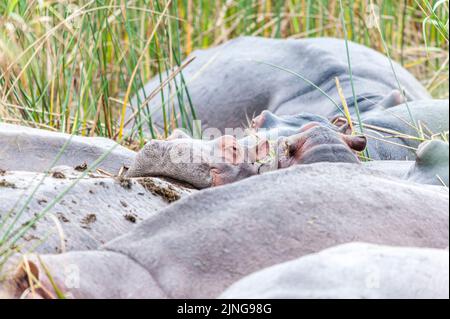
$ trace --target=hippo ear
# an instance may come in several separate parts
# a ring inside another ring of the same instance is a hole
[[[243,162],[244,158],[244,154],[243,150],[241,146],[238,142],[235,137],[226,135],[218,139],[220,155],[226,163],[230,163],[231,164],[236,165]]]
[[[14,293],[21,296],[25,292],[31,288],[30,285],[36,282],[39,278],[39,269],[36,264],[28,260],[24,260],[19,266],[12,280],[17,291]]]
[[[331,123],[337,127],[339,132],[343,134],[347,134],[348,135],[352,133],[351,128],[346,118],[341,116],[337,116],[331,120]]]
[[[249,148],[248,151],[248,160],[252,163],[262,160],[268,156],[270,152],[270,144],[268,140],[266,139],[259,139],[255,146]]]
[[[403,94],[403,93],[398,90],[394,90],[384,98],[379,104],[385,108],[390,108],[396,106],[400,104],[405,103],[405,98]]]
[[[358,152],[363,152],[367,145],[367,139],[365,136],[359,135],[355,136],[347,135],[343,135],[342,137],[343,139],[350,148]]]
[[[191,139],[191,136],[182,130],[180,129],[175,129],[170,136],[168,136],[166,140],[184,139]]]

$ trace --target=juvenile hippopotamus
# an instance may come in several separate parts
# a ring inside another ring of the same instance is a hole
[[[449,250],[418,248],[392,247],[358,243],[351,243],[327,249],[316,254],[312,254],[295,260],[268,268],[253,274],[234,284],[222,294],[220,298],[229,299],[259,299],[264,298],[273,299],[277,298],[294,299],[316,298],[373,299],[449,299]]]
[[[278,137],[278,129],[270,130],[266,133],[260,132],[255,135],[249,135],[239,140],[232,136],[222,136],[216,139],[208,141],[193,139],[178,130],[165,141],[159,140],[151,140],[138,154],[127,175],[128,177],[159,176],[167,177],[188,183],[200,189],[214,186],[218,186],[238,181],[268,171],[285,168],[298,164],[308,164],[320,162],[337,162],[358,163],[359,160],[355,152],[363,151],[367,143],[365,136],[353,136],[342,134],[317,122],[311,122],[297,130],[295,135]]]
[[[118,298],[122,297],[149,298],[214,298],[238,280],[256,271],[307,255],[337,245],[357,241],[375,244],[446,249],[449,243],[448,212],[448,191],[443,187],[419,186],[367,170],[358,164],[318,163],[310,165],[301,165],[254,177],[232,184],[199,192],[180,200],[144,222],[131,232],[104,245],[100,250],[53,255],[42,255],[39,262],[32,256],[27,257],[35,264],[36,273],[47,290],[55,295],[42,267],[46,266],[55,283],[64,294],[79,298]],[[22,295],[28,281],[22,276],[16,277],[14,282],[26,283],[22,286],[4,284],[2,288],[12,296]]]
[[[337,107],[343,109],[334,78],[338,78],[351,113],[355,114],[355,100],[352,92],[345,44],[344,40],[331,38],[291,39],[270,39],[255,37],[241,37],[213,48],[193,52],[187,60],[196,59],[183,70],[183,80],[179,74],[175,79],[180,94],[175,94],[168,86],[163,90],[164,100],[170,107],[165,108],[178,110],[179,99],[183,99],[187,113],[183,113],[179,119],[189,123],[193,116],[190,110],[191,102],[197,116],[205,127],[214,127],[221,130],[243,126],[250,119],[264,110],[268,110],[278,115],[294,115],[304,112],[329,117],[341,114]],[[403,96],[397,90],[404,90],[407,100],[426,99],[431,98],[425,88],[406,70],[393,61],[393,67],[402,88],[399,88],[388,58],[380,53],[359,44],[349,42],[354,84],[357,101],[361,114],[380,106],[390,106],[403,103]],[[161,128],[164,123],[161,109],[162,101],[160,94],[153,98],[148,104],[144,104],[145,99],[162,83],[158,77],[150,81],[132,100],[133,108],[128,109],[127,120],[137,107],[142,106],[143,113],[152,115],[152,121]],[[298,74],[322,89],[334,102],[309,83],[293,74]],[[182,81],[186,84],[188,93],[184,92]]]
[[[380,107],[365,114],[362,118],[363,129],[359,128],[358,123],[354,122],[354,130],[358,132],[363,131],[368,140],[367,151],[372,160],[416,160],[416,150],[424,137],[429,138],[444,133],[448,133],[449,127],[449,100],[421,100],[399,105],[395,107],[387,108]],[[309,122],[314,121],[326,127],[351,134],[347,120],[343,117],[339,117],[329,120],[319,116],[306,113],[302,113],[291,116],[279,116],[268,111],[264,111],[252,121],[252,128],[258,132],[263,129],[264,131],[278,129],[283,136],[297,135],[298,130]],[[413,114],[416,123],[411,123],[409,112]]]
[[[128,166],[133,162],[136,153],[124,147],[109,139],[100,137],[90,137],[72,136],[68,134],[2,123],[0,123],[0,169],[6,170],[43,172],[49,169],[51,165],[66,144],[66,149],[62,152],[60,159],[54,165],[65,165],[74,167],[86,164],[89,165],[95,161],[103,154],[110,151],[110,153],[98,167],[115,175],[123,165]]]

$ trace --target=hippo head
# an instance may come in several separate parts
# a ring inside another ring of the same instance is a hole
[[[251,123],[251,127],[256,130],[267,129],[265,130],[275,129],[279,129],[278,136],[287,136],[292,135],[297,133],[300,128],[309,123],[314,122],[319,123],[325,127],[333,128],[333,125],[326,118],[316,115],[308,113],[301,113],[297,115],[290,115],[278,116],[269,111],[265,110],[260,115],[253,119]]]
[[[176,130],[167,140],[153,140],[147,143],[143,149],[138,153],[134,162],[127,173],[127,177],[142,177],[146,176],[165,177],[184,182],[200,189],[222,185],[243,179],[257,174],[259,166],[258,161],[266,156],[269,151],[269,145],[267,140],[261,139],[252,144],[242,145],[235,137],[227,135],[209,141],[194,139]]]
[[[285,168],[297,164],[308,164],[320,162],[338,162],[357,163],[359,160],[355,152],[360,152],[364,150],[367,144],[367,139],[363,136],[356,136],[346,135],[339,132],[323,126],[320,123],[312,122],[301,128],[298,134],[287,137],[280,138],[278,142],[278,168]]]

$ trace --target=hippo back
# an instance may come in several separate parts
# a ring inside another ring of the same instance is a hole
[[[331,96],[336,103],[340,104],[334,77],[338,77],[351,110],[353,105],[353,98],[348,73],[348,67],[344,40],[325,38],[290,40],[269,39],[254,37],[240,37],[217,47],[193,52],[191,57],[197,57],[182,73],[188,87],[189,95],[197,114],[204,126],[218,128],[222,130],[227,127],[238,127],[246,124],[247,118],[251,118],[266,109],[281,115],[305,112],[326,116],[337,113],[336,107],[316,89],[291,73],[281,70],[266,63],[278,66],[299,74],[316,84]],[[398,87],[387,57],[367,47],[350,42],[349,46],[354,76],[355,87],[358,101],[362,110],[371,108]],[[410,100],[430,98],[425,89],[409,72],[394,62],[395,71]],[[146,97],[159,86],[159,78],[155,78],[143,88],[131,102],[134,107],[142,104]],[[147,105],[157,125],[162,126],[161,97],[159,94]],[[169,94],[175,91],[164,90],[165,101],[178,106],[178,96]],[[188,106],[187,94],[183,92],[182,98]],[[179,88],[182,88],[180,75],[177,79]],[[129,109],[128,116],[133,112]]]

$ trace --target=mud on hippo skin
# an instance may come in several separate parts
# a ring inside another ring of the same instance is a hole
[[[17,249],[23,252],[32,248],[35,253],[54,253],[75,250],[97,249],[100,245],[133,229],[145,219],[152,216],[173,202],[195,191],[154,178],[128,179],[119,178],[115,179],[95,174],[82,178],[78,172],[69,167],[54,167],[47,179],[43,173],[6,171],[0,175],[0,220],[5,222],[4,230],[13,225],[11,236],[22,226],[31,224],[36,215],[41,214],[48,205],[78,179],[81,178],[74,187],[52,208],[41,217],[16,243]],[[24,211],[19,215],[19,213],[40,181],[42,182]]]
[[[80,252],[69,262],[83,269],[89,264],[89,273],[82,272],[80,289],[67,287],[67,291],[78,297],[86,296],[99,298],[110,295],[110,291],[119,296],[143,286],[139,285],[139,278],[145,278],[149,289],[139,289],[139,297],[148,297],[164,295],[170,298],[209,298],[219,296],[225,289],[238,280],[258,270],[301,257],[337,245],[357,241],[376,244],[417,247],[443,248],[448,247],[449,238],[448,217],[448,192],[444,187],[425,186],[408,183],[365,169],[360,165],[351,164],[319,163],[310,165],[301,165],[255,177],[222,187],[206,190],[185,198],[145,221],[131,232],[106,244],[102,250],[86,253]],[[65,277],[61,270],[67,261],[67,254],[41,257],[43,261],[52,265],[51,270],[63,285]],[[147,272],[148,276],[123,270],[119,259],[124,255]],[[129,278],[116,288],[115,275],[103,271],[105,262],[114,265],[115,273],[125,272]],[[119,253],[105,261],[105,252]],[[96,289],[96,283],[103,285],[106,289]]]
[[[219,298],[230,299],[273,299],[277,298],[292,299],[316,298],[373,299],[449,299],[449,250],[381,246],[361,243],[351,243],[327,249],[323,251],[265,269],[250,275],[234,284],[223,293]]]
[[[106,152],[114,148],[113,150],[98,167],[108,171],[114,174],[118,172],[122,166],[129,166],[133,161],[136,153],[119,145],[113,141],[106,138],[96,137],[90,137],[72,136],[68,134],[31,128],[8,124],[0,123],[0,169],[6,170],[43,172],[49,169],[51,164],[60,152],[64,145],[68,143],[61,157],[55,165],[65,165],[73,167],[85,164],[91,164]]]
[[[354,114],[354,102],[348,70],[348,65],[344,41],[339,39],[321,38],[295,40],[291,39],[285,40],[250,37],[240,37],[217,47],[193,52],[189,58],[197,57],[182,73],[188,89],[190,98],[195,109],[197,116],[205,127],[214,127],[220,129],[242,127],[247,121],[267,109],[279,115],[293,115],[303,112],[329,117],[339,114],[335,105],[320,92],[308,84],[289,73],[259,62],[271,63],[300,74],[319,86],[335,101],[340,101],[334,78],[338,77],[351,112]],[[352,57],[353,78],[359,107],[362,113],[375,108],[379,105],[390,106],[401,101],[397,93],[398,85],[387,57],[367,47],[350,42],[349,47]],[[395,72],[409,100],[424,99],[431,98],[424,87],[406,70],[394,61]],[[132,100],[133,108],[140,106],[149,94],[160,85],[160,78],[153,78]],[[152,115],[156,125],[163,126],[163,118],[161,110],[162,99],[159,95],[142,108],[143,112],[158,110]],[[163,91],[166,103],[178,103],[176,96],[171,97],[169,91],[166,87]],[[127,115],[127,119],[134,111],[130,108]],[[176,80],[179,84],[181,80],[179,75]]]

